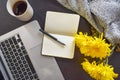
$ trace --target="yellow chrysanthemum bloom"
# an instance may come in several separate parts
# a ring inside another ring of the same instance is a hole
[[[103,65],[103,63],[97,65],[95,61],[91,63],[89,62],[88,61],[87,59],[86,61],[82,63],[82,66],[85,71],[93,78],[96,80],[115,80],[113,79],[118,77],[118,74],[114,73],[114,70],[113,72],[114,68],[112,66],[105,64],[107,65]]]
[[[86,35],[88,34],[83,34],[81,31],[80,33],[75,35],[75,40],[76,44],[79,48],[81,52],[81,54],[84,54],[85,56],[89,56],[93,58],[96,58],[94,57],[102,59],[110,55],[111,49],[109,48],[110,46],[110,44],[106,43],[104,38],[103,40],[103,33],[99,38],[90,36]]]

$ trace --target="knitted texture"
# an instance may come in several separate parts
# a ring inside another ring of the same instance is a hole
[[[119,44],[120,44],[120,0],[56,0],[65,7],[73,11],[74,11],[85,18],[99,33],[103,32],[106,34],[104,35],[113,45],[116,44],[114,45]]]

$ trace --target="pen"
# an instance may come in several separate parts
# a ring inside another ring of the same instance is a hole
[[[60,41],[56,38],[42,29],[40,29],[38,30],[50,37],[54,40],[63,45],[66,45],[64,43]]]

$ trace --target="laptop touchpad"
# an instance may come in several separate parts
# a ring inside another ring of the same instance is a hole
[[[23,28],[21,33],[20,33],[22,38],[24,39],[21,39],[25,41],[23,41],[25,45],[28,49],[30,49],[42,43],[43,34],[40,32],[39,33],[40,26],[38,22],[35,21],[29,24],[23,26],[25,27],[23,27],[24,29]]]

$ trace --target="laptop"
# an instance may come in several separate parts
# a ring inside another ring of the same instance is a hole
[[[64,80],[64,78],[56,61],[54,57],[43,56],[41,55],[42,41],[43,35],[40,31],[39,33],[40,26],[37,20],[35,20],[31,22],[16,29],[5,34],[1,36],[0,37],[0,74],[2,78],[2,76],[4,77],[0,80]]]

